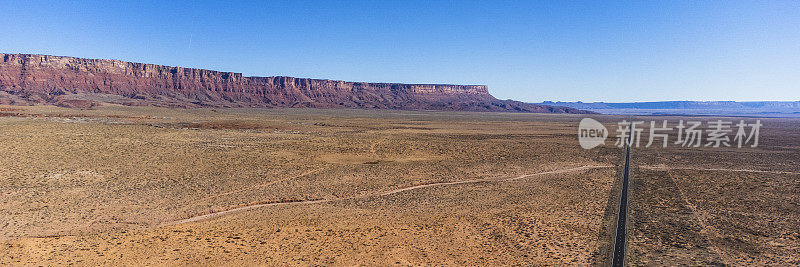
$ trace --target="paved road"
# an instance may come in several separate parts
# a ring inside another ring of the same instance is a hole
[[[628,200],[628,194],[630,155],[630,142],[627,142],[626,147],[625,164],[623,173],[622,186],[616,231],[614,246],[614,250],[612,258],[612,266],[625,266],[626,231]],[[628,140],[632,140],[631,136],[632,132],[628,136]]]

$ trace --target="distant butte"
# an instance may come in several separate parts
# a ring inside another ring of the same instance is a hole
[[[292,107],[426,110],[481,111],[550,113],[588,113],[579,109],[532,104],[509,100],[499,100],[489,94],[487,86],[483,85],[415,84],[349,82],[332,80],[286,77],[243,77],[241,73],[226,72],[109,60],[28,54],[0,54],[0,104],[24,105],[41,104],[51,104],[68,107],[89,108],[101,102],[128,105],[146,105],[172,107]]]

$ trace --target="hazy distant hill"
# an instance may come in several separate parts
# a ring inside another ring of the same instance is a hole
[[[691,115],[716,115],[739,116],[787,117],[800,117],[800,101],[759,101],[747,102],[725,101],[674,101],[652,102],[616,103],[594,102],[590,103],[576,102],[558,102],[547,101],[538,104],[566,107],[587,110],[605,114],[620,114],[631,115],[635,114],[644,115],[659,115],[668,114]]]

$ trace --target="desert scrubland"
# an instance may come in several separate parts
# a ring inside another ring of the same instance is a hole
[[[758,148],[683,148],[676,146],[634,150],[632,196],[632,218],[629,261],[639,265],[787,265],[800,265],[800,213],[800,131],[800,122],[796,119],[760,119],[763,123]],[[753,122],[755,118],[722,118],[734,122],[741,120]],[[700,120],[717,120],[717,118],[700,118]],[[681,118],[670,118],[675,121]]]
[[[606,146],[584,151],[577,143],[576,129],[582,115],[366,110],[271,109],[176,109],[103,105],[89,111],[45,106],[1,106],[0,116],[0,243],[0,264],[23,265],[77,264],[82,265],[127,264],[152,265],[199,264],[332,265],[606,265],[613,233],[622,151],[607,140]],[[795,263],[799,248],[800,162],[800,120],[768,119],[762,132],[762,147],[743,149],[653,148],[633,150],[629,260],[633,265]],[[593,115],[613,130],[620,117]]]

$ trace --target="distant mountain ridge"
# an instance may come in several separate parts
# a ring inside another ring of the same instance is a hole
[[[587,113],[576,109],[532,104],[509,100],[500,100],[493,97],[485,85],[413,84],[352,82],[279,76],[267,77],[245,77],[241,73],[225,72],[111,60],[28,54],[0,54],[0,104],[24,105],[45,103],[73,107],[90,107],[100,102],[128,105],[148,105],[174,107],[293,107],[434,110],[529,112],[552,113]]]
[[[620,114],[661,115],[665,114],[688,115],[715,115],[748,116],[791,117],[800,117],[800,101],[745,101],[741,102],[735,101],[677,101],[643,102],[616,103],[596,102],[587,103],[581,102],[558,102],[546,101],[538,104],[566,107],[587,110],[605,114]]]

